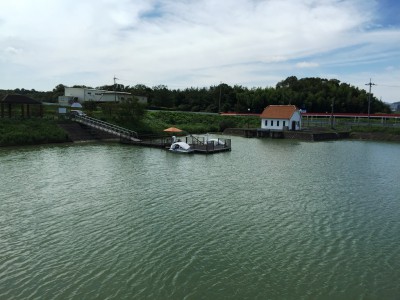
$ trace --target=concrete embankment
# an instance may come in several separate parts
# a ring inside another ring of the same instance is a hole
[[[385,141],[396,142],[400,142],[400,135],[396,134],[383,133],[375,132],[367,133],[369,132],[354,132],[350,134],[350,138],[354,139],[363,140]]]
[[[246,137],[273,138],[295,139],[299,140],[312,141],[317,141],[332,140],[345,139],[350,137],[350,132],[330,132],[306,130],[302,131],[273,131],[265,130],[261,131],[256,128],[229,128],[224,131],[224,134],[231,135]]]
[[[317,132],[303,131],[305,132],[299,131],[300,132],[292,131],[286,131],[283,133],[283,137],[287,139],[294,139],[312,141],[319,141],[332,140],[345,139],[350,137],[350,133],[348,132]]]

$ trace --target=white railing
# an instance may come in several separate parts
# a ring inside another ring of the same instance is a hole
[[[101,130],[125,139],[137,142],[141,141],[139,140],[137,132],[106,122],[93,118],[86,116],[75,115],[71,117],[75,121],[88,126],[94,128]]]

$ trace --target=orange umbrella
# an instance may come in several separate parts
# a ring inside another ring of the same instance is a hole
[[[182,130],[178,128],[174,127],[169,127],[171,128],[168,128],[162,131],[166,132],[170,132],[175,133],[182,132]]]

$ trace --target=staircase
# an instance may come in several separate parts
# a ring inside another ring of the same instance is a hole
[[[136,132],[119,126],[86,116],[74,115],[71,119],[76,122],[91,128],[105,132],[121,139],[136,142],[142,141],[138,138],[138,134]]]
[[[57,125],[67,132],[68,138],[70,141],[77,142],[83,141],[102,140],[109,140],[116,139],[116,137],[103,131],[88,127],[82,124],[75,122],[69,122],[61,123]]]

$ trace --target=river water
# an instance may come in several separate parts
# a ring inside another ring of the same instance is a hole
[[[310,142],[232,137],[232,151],[211,155],[182,155],[160,150],[112,143],[46,146],[0,149],[0,299],[400,299],[400,144],[357,141]]]

